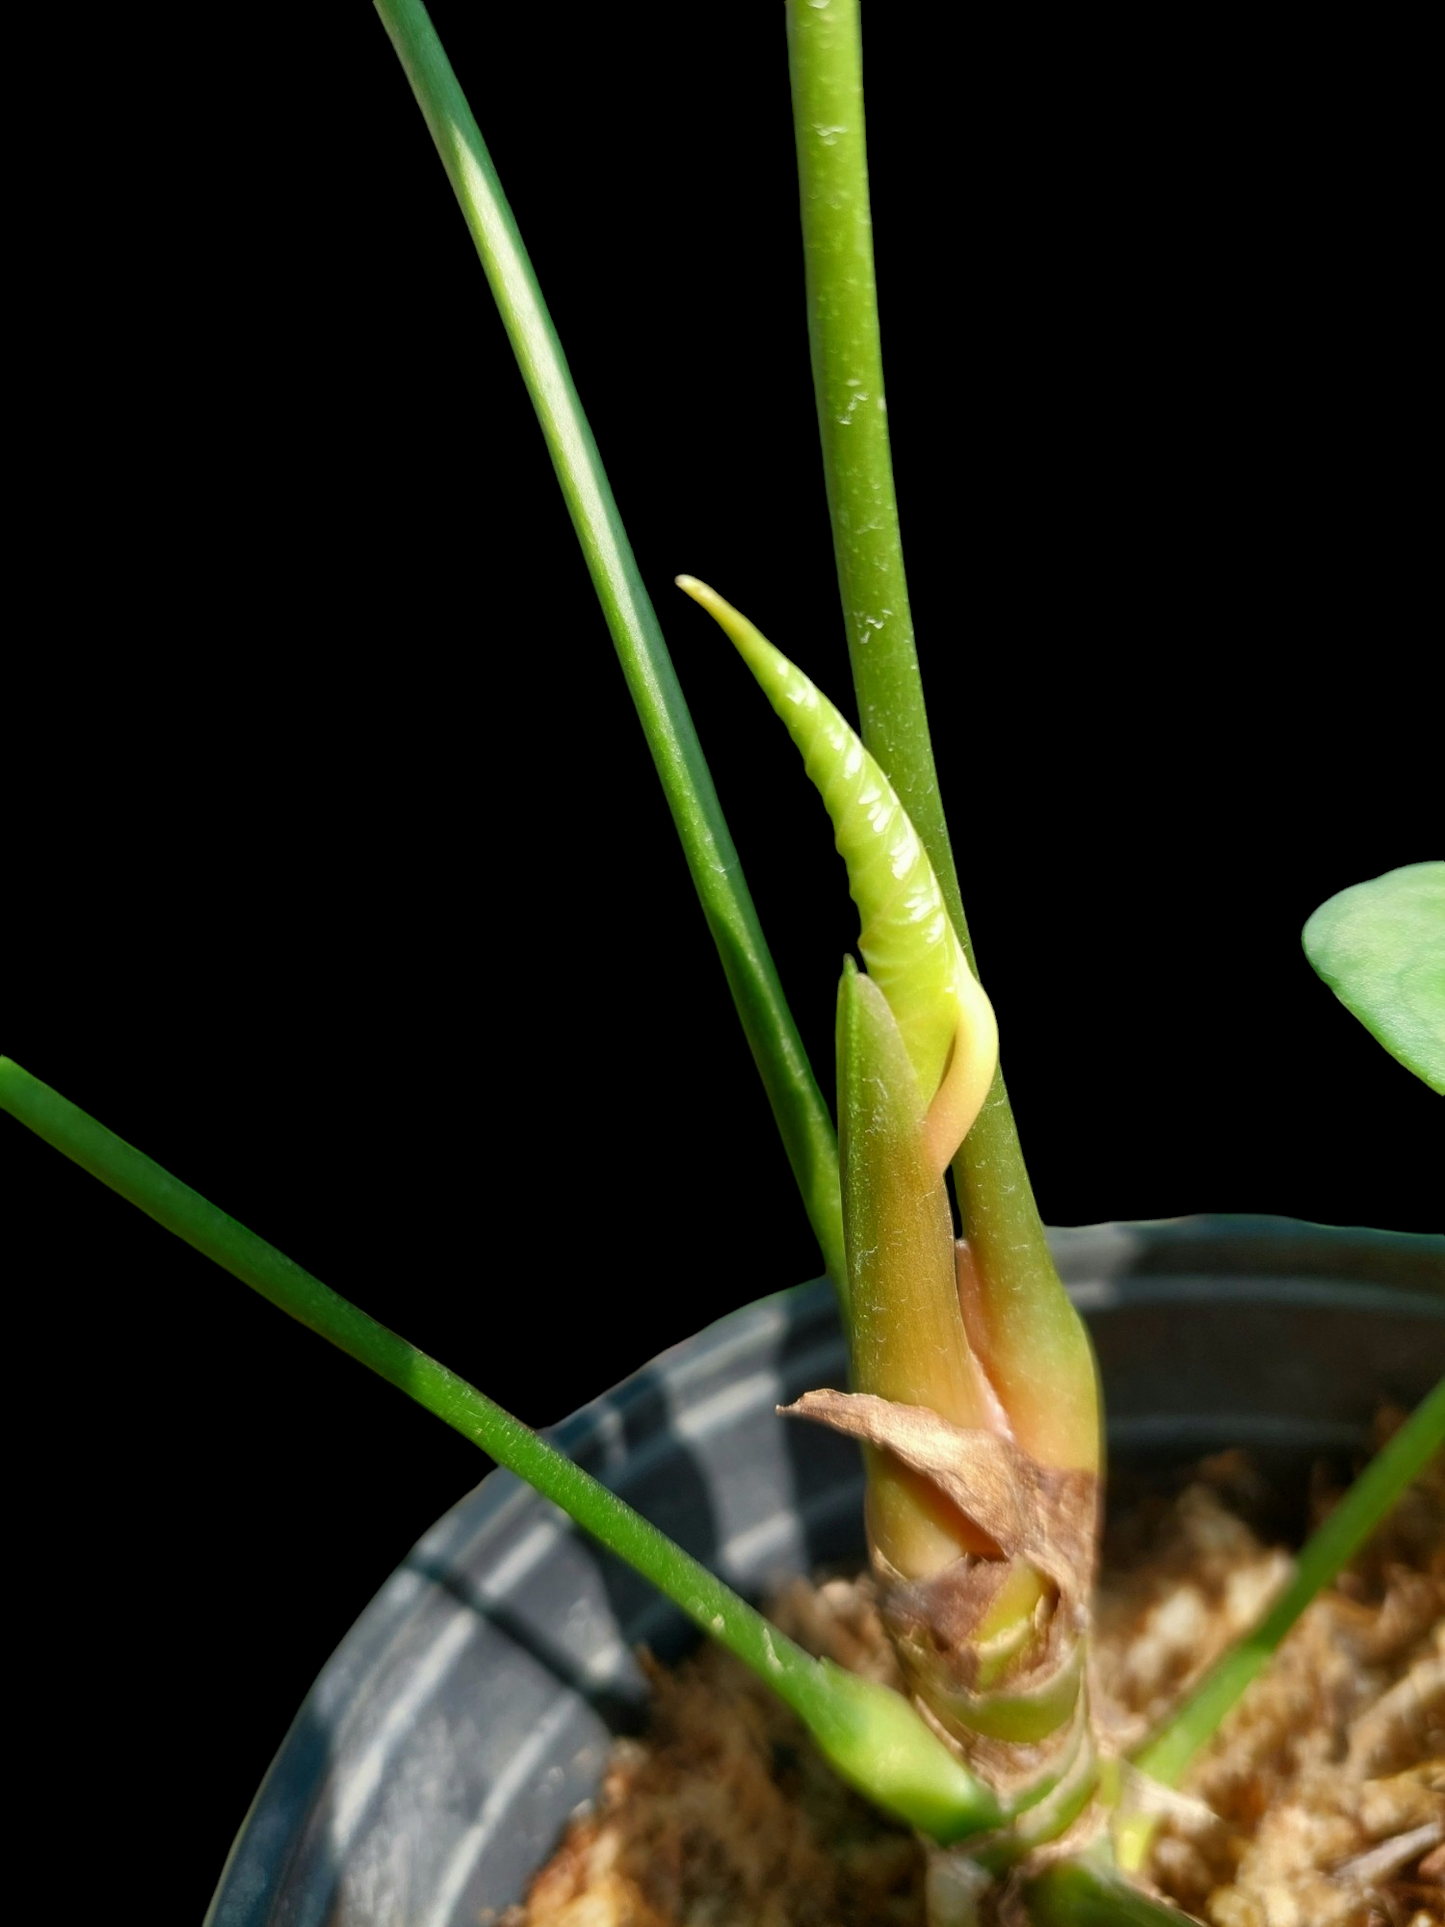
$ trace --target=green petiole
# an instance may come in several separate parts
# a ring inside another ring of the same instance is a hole
[[[1300,1552],[1292,1580],[1256,1628],[1218,1662],[1134,1760],[1140,1771],[1165,1784],[1176,1785],[1193,1757],[1212,1735],[1254,1678],[1262,1671],[1302,1612],[1363,1545],[1432,1456],[1445,1446],[1445,1382],[1444,1378],[1369,1463]]]
[[[831,1120],[784,995],[686,703],[545,301],[481,133],[421,0],[374,0],[420,107],[480,257],[536,411],[577,535],[676,826],[693,881],[829,1276],[839,1282],[844,1268],[836,1141]]]
[[[788,39],[812,366],[838,577],[863,741],[882,767],[922,841],[971,969],[981,979],[964,912],[930,737],[904,568],[887,421],[868,182],[859,0],[787,0]],[[990,1364],[1019,1414],[1028,1409],[1028,1448],[1053,1464],[1097,1460],[1097,1418],[1089,1409],[1093,1370],[1086,1338],[1057,1277],[1031,1186],[1002,1073],[996,1069],[986,1102],[951,1163],[959,1211],[981,1292],[980,1312],[990,1329]],[[1006,796],[970,798],[973,823],[1009,807]],[[975,733],[989,726],[982,717],[950,715],[945,726]],[[951,635],[947,647],[968,646]]]
[[[1445,1382],[1443,1378],[1369,1463],[1300,1552],[1292,1580],[1252,1633],[1225,1654],[1133,1761],[1142,1773],[1167,1785],[1176,1785],[1198,1752],[1211,1739],[1251,1683],[1268,1664],[1299,1616],[1364,1544],[1425,1465],[1445,1444]],[[1126,1815],[1117,1828],[1116,1844],[1121,1865],[1132,1872],[1143,1865],[1156,1824],[1151,1815]]]
[[[1034,1927],[1182,1927],[1188,1918],[1171,1905],[1151,1897],[1127,1882],[1104,1860],[1088,1855],[1055,1863],[1026,1888],[1027,1914]]]
[[[631,1566],[761,1678],[803,1721],[834,1768],[867,1799],[945,1844],[1002,1823],[1000,1803],[948,1750],[901,1695],[813,1658],[613,1493],[470,1384],[354,1305],[7,1057],[0,1057],[0,1108],[162,1225],[313,1331],[384,1378],[549,1499]]]

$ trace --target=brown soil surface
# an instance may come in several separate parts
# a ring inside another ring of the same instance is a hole
[[[1436,1462],[1336,1589],[1316,1601],[1191,1774],[1163,1821],[1149,1872],[1158,1888],[1211,1927],[1441,1927],[1445,1922],[1445,1465]],[[561,1849],[498,1927],[924,1927],[924,1855],[914,1839],[837,1783],[789,1712],[732,1658],[709,1646],[674,1672],[651,1665],[656,1705],[648,1737],[617,1741],[596,1806],[571,1824]],[[1224,1646],[1252,1623],[1290,1570],[1287,1554],[1264,1545],[1247,1520],[1261,1496],[1245,1462],[1229,1454],[1205,1466],[1174,1498],[1144,1500],[1109,1530],[1099,1602],[1096,1683],[1107,1726],[1122,1749],[1149,1728]],[[858,1671],[897,1682],[868,1579],[836,1578],[793,1586],[769,1608],[772,1617],[808,1647]],[[1335,1495],[1316,1491],[1317,1515]]]

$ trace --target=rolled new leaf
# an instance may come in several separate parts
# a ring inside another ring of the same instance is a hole
[[[984,1099],[996,1065],[997,1036],[990,1006],[970,972],[923,849],[887,779],[835,708],[754,627],[700,582],[678,579],[727,631],[788,727],[827,806],[863,924],[859,945],[870,974],[846,965],[838,999],[838,1109],[853,1390],[809,1392],[792,1410],[860,1439],[868,1462],[868,1534],[883,1620],[918,1703],[1011,1812],[1028,1811],[1030,1832],[999,1846],[1006,1857],[1069,1826],[1094,1786],[1096,1764],[1084,1687],[1084,1659],[1099,1484],[1087,1452],[1052,1466],[1017,1443],[1012,1413],[969,1340],[974,1304],[962,1308],[944,1166]],[[1088,1359],[1087,1416],[1098,1426]]]
[[[930,1170],[940,1174],[977,1116],[996,1068],[998,1043],[993,1009],[966,961],[926,854],[886,776],[833,705],[743,616],[696,578],[678,577],[679,586],[713,615],[742,654],[798,746],[829,811],[862,921],[859,949],[898,1026],[922,1099],[921,1155]],[[1088,1336],[1050,1261],[1041,1233],[1036,1262],[1013,1267],[1008,1240],[986,1226],[983,1238],[957,1248],[955,1281],[970,1349],[1020,1444],[1035,1458],[1062,1469],[1098,1472],[1101,1436],[1097,1375]],[[954,1171],[963,1198],[969,1178],[958,1161]]]
[[[923,1145],[936,1173],[942,1173],[981,1109],[997,1067],[997,1028],[991,1004],[968,965],[925,850],[886,775],[833,704],[745,618],[711,588],[690,576],[679,576],[677,585],[714,616],[744,658],[795,742],[828,811],[861,919],[859,945],[865,964],[897,1021],[925,1108]]]

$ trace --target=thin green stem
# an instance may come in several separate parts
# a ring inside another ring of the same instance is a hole
[[[930,738],[905,577],[888,433],[868,187],[858,0],[831,0],[824,6],[788,0],[787,19],[805,258],[809,338],[835,553],[862,735],[896,789],[928,853],[971,966],[977,967],[958,884]],[[986,1274],[1006,1296],[1018,1301],[1051,1290],[1054,1271],[1001,1074],[954,1163],[955,1182],[965,1230]]]
[[[657,619],[627,538],[597,448],[527,254],[481,134],[421,0],[376,0],[376,6],[417,99],[482,262],[538,416],[566,502],[672,813],[698,895],[829,1275],[837,1282],[845,1277],[835,1135],[831,1120],[787,1005]]]
[[[1136,1758],[1135,1764],[1150,1777],[1173,1786],[1259,1672],[1265,1667],[1300,1614],[1363,1545],[1432,1456],[1445,1446],[1445,1382],[1443,1378],[1400,1429],[1387,1441],[1300,1552],[1293,1579],[1254,1631],[1219,1661]]]
[[[1181,1927],[1189,1918],[1171,1906],[1144,1893],[1127,1882],[1104,1861],[1090,1856],[1057,1862],[1025,1887],[1025,1904],[1029,1920],[1037,1927]]]
[[[835,1768],[864,1794],[937,1839],[950,1840],[999,1825],[1004,1815],[993,1795],[966,1771],[900,1694],[815,1660],[633,1509],[482,1393],[347,1300],[8,1058],[0,1057],[0,1108],[162,1225],[313,1331],[385,1379],[540,1492],[645,1577],[707,1633],[744,1662],[798,1714]]]
[[[824,6],[789,0],[787,18],[796,148],[799,170],[810,348],[836,562],[863,737],[887,772],[939,870],[935,848],[948,846],[919,679],[893,480],[882,365],[867,170],[858,0],[831,0]]]

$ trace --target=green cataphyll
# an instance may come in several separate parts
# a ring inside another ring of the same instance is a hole
[[[1052,1265],[997,1072],[998,1026],[975,971],[941,815],[911,636],[903,624],[854,659],[871,749],[816,686],[713,590],[687,576],[678,585],[720,623],[785,725],[825,803],[859,914],[862,969],[846,966],[837,993],[836,1130],[800,1047],[730,844],[667,653],[521,240],[476,125],[420,0],[376,0],[476,243],[529,387],[662,777],[682,843],[841,1307],[851,1353],[851,1388],[810,1391],[790,1411],[859,1440],[867,1463],[867,1540],[885,1622],[909,1689],[905,1696],[809,1657],[697,1563],[496,1404],[297,1266],[9,1060],[0,1058],[0,1107],[265,1296],[396,1385],[569,1512],[755,1670],[798,1713],[837,1772],[927,1843],[932,1927],[1003,1916],[1039,1922],[1179,1920],[1138,1882],[1152,1827],[1148,1780],[1173,1783],[1305,1605],[1360,1544],[1445,1437],[1445,1383],[1402,1426],[1300,1559],[1296,1580],[1247,1649],[1227,1658],[1131,1762],[1111,1757],[1090,1709],[1088,1660],[1102,1470],[1100,1395],[1089,1342]],[[844,606],[864,574],[906,607],[885,417],[852,413],[850,395],[882,392],[865,167],[857,0],[791,0],[787,9],[815,381]],[[1312,962],[1348,1006],[1412,1071],[1445,1092],[1445,863],[1421,863],[1346,891],[1312,917],[1304,938]],[[956,1238],[949,1172],[966,1234]]]

